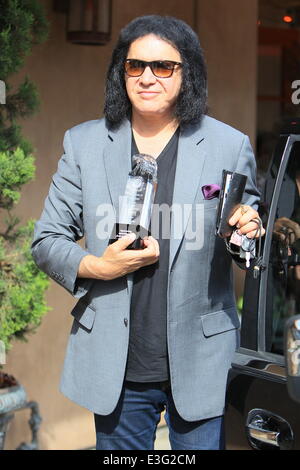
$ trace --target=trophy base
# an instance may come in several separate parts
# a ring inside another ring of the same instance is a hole
[[[136,238],[133,243],[128,246],[127,249],[143,249],[144,247],[142,242],[143,238],[149,236],[150,232],[141,226],[139,225],[128,224],[124,224],[116,223],[114,226],[111,237],[109,241],[109,245],[113,243],[123,237],[131,233],[136,233]]]

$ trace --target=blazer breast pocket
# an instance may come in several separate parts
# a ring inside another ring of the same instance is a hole
[[[200,203],[201,204],[203,204],[204,210],[207,209],[213,209],[211,208],[217,209],[219,201],[217,198],[213,198],[215,199],[207,200],[203,199]]]
[[[90,304],[88,304],[83,301],[79,300],[71,312],[71,315],[84,327],[89,330],[93,328],[96,312],[95,308]]]
[[[202,194],[198,194],[196,197],[195,202],[197,206],[198,209],[200,207],[205,210],[204,211],[208,209],[213,209],[213,208],[217,210],[219,202],[219,198],[217,197],[215,197],[211,199],[205,199]]]

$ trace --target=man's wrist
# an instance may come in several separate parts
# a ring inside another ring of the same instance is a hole
[[[88,278],[101,280],[105,280],[105,274],[103,271],[103,266],[102,257],[97,257],[93,255],[87,255],[82,259],[78,269],[78,272],[77,277],[82,278]]]

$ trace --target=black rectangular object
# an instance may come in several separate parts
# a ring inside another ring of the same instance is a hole
[[[229,220],[234,213],[238,208],[242,201],[243,196],[247,180],[247,176],[239,173],[223,170],[223,177],[221,190],[220,195],[220,200],[218,208],[216,227],[216,234],[221,237],[225,237],[230,236],[234,228],[229,224]]]

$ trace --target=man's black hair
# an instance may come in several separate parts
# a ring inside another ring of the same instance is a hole
[[[125,118],[131,118],[131,105],[126,91],[124,73],[124,66],[130,46],[134,41],[149,34],[153,34],[168,42],[177,49],[181,56],[182,66],[182,85],[174,111],[174,115],[182,126],[198,121],[207,110],[207,71],[204,57],[198,37],[191,27],[181,20],[169,16],[150,15],[136,18],[122,29],[117,43],[113,52],[106,79],[106,88],[104,110],[105,117],[110,128],[117,128]]]

